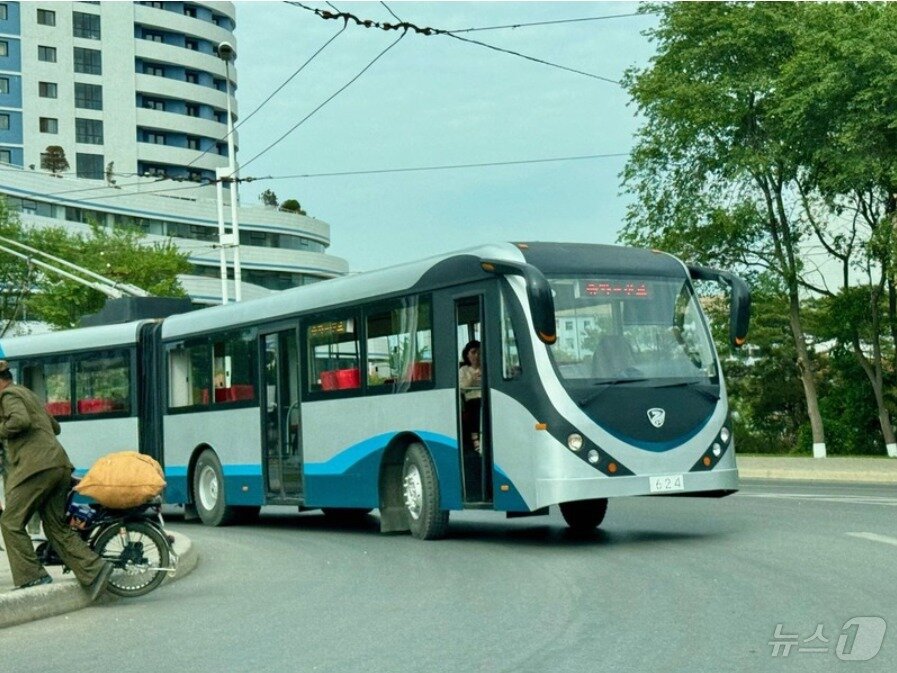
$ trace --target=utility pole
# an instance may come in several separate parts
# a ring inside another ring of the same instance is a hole
[[[233,46],[226,42],[221,42],[217,49],[217,54],[225,63],[226,101],[227,115],[228,163],[227,168],[216,168],[219,230],[220,257],[222,288],[222,303],[226,304],[228,300],[227,284],[226,247],[233,248],[234,279],[235,283],[234,298],[238,303],[242,300],[241,281],[240,241],[238,215],[238,169],[236,164],[233,121],[231,101],[230,70],[230,63],[236,56]],[[231,235],[225,235],[223,204],[223,180],[230,182]]]

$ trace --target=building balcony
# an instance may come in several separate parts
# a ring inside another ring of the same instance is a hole
[[[136,91],[148,94],[152,96],[159,96],[177,99],[195,103],[203,103],[221,110],[227,110],[227,98],[226,93],[213,88],[178,80],[141,73],[136,73],[135,79],[136,83]],[[236,114],[235,98],[231,97],[232,109]]]
[[[236,41],[233,33],[212,23],[170,11],[153,8],[149,6],[134,4],[134,22],[172,32],[177,32],[205,39],[217,44],[224,41],[228,42],[236,48]],[[210,7],[216,5],[214,9],[234,19],[234,10],[233,5],[227,10],[218,7],[218,5],[226,6],[232,3],[204,3]],[[195,52],[181,48],[171,47],[187,54],[195,54]],[[175,63],[182,63],[186,59],[182,57],[170,62]],[[219,61],[223,77],[223,62]]]

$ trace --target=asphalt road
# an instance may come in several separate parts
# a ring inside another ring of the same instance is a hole
[[[191,537],[202,558],[193,574],[144,598],[97,607],[0,631],[0,673],[93,671],[290,672],[435,672],[502,671],[551,673],[609,671],[894,671],[897,666],[897,488],[853,485],[799,486],[776,482],[744,482],[742,493],[725,499],[635,498],[612,501],[602,532],[585,538],[571,537],[559,516],[511,520],[486,512],[454,514],[449,539],[435,543],[378,534],[375,515],[358,526],[336,527],[317,512],[270,509],[255,526],[215,529],[174,521],[173,528]],[[882,619],[887,629],[880,652],[869,661],[841,661],[872,648]]]

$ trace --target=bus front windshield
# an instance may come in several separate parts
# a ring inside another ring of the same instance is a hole
[[[558,339],[548,350],[563,382],[575,386],[605,383],[645,382],[674,379],[686,383],[718,383],[718,371],[712,343],[695,296],[684,278],[661,277],[599,276],[593,277],[549,277],[554,297]]]

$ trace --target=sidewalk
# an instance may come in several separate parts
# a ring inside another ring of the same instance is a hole
[[[6,551],[0,551],[0,629],[22,623],[62,614],[84,608],[91,604],[88,595],[71,573],[63,574],[61,566],[51,566],[46,569],[53,579],[51,584],[23,590],[12,590],[13,584]],[[174,549],[179,558],[177,570],[174,576],[166,578],[165,585],[190,573],[198,564],[198,554],[189,538],[183,535],[175,533]],[[97,604],[110,603],[118,598],[106,593],[98,599]]]
[[[772,479],[818,481],[834,481],[862,483],[897,484],[897,459],[866,457],[831,457],[823,458],[801,457],[777,457],[753,455],[744,456],[736,454],[736,458],[740,479]]]

